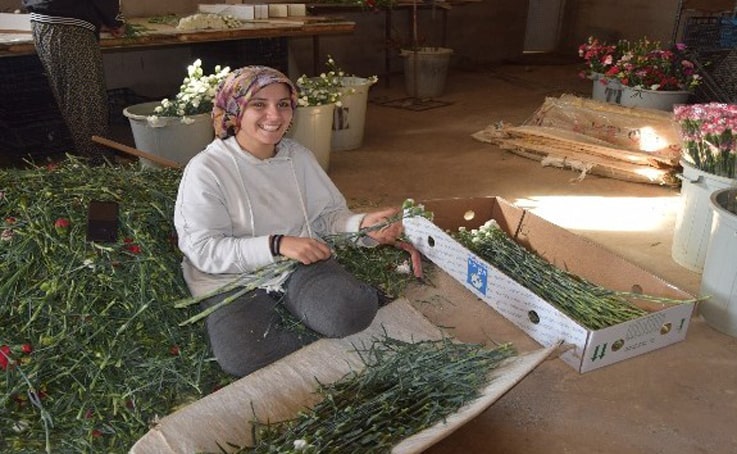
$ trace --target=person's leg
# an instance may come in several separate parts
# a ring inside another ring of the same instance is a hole
[[[228,374],[240,377],[247,375],[285,356],[310,342],[309,336],[300,333],[283,325],[281,317],[275,310],[280,301],[260,289],[251,292],[220,308],[207,317],[206,326],[212,351],[221,368]],[[211,298],[201,303],[201,309],[212,306],[232,293],[230,293]]]
[[[308,265],[299,265],[286,282],[285,304],[290,311],[309,328],[327,337],[342,337],[356,333],[368,327],[374,319],[378,309],[378,296],[375,289],[357,279],[334,260],[332,259]]]
[[[99,45],[93,32],[82,28],[68,25],[33,23],[33,34],[37,52],[47,75],[52,91],[74,142],[77,153],[91,159],[97,164],[102,163],[103,156],[111,160],[114,156],[113,151],[91,141],[93,135],[104,136],[108,135],[108,101],[102,56]]]

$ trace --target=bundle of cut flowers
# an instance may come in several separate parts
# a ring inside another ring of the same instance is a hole
[[[342,96],[353,93],[355,89],[350,87],[346,82],[348,74],[340,68],[332,57],[329,54],[326,63],[327,72],[323,72],[319,76],[313,77],[309,77],[304,74],[297,79],[296,84],[299,91],[298,106],[313,106],[329,104],[335,104],[337,108],[342,106],[341,101]],[[370,84],[374,83],[379,79],[375,75],[367,78]]]
[[[160,418],[232,381],[210,356],[203,325],[181,323],[196,312],[174,308],[174,302],[189,296],[181,275],[181,255],[177,248],[173,219],[173,207],[181,171],[141,169],[138,165],[90,167],[80,159],[70,157],[56,165],[31,167],[27,169],[0,169],[0,376],[0,453],[74,452],[125,452]],[[87,211],[92,200],[113,201],[119,205],[117,239],[111,243],[87,240]],[[390,277],[411,281],[414,277],[397,273]],[[401,293],[401,288],[392,285],[385,288]],[[371,268],[360,261],[355,268]],[[383,254],[384,248],[375,248],[375,254]],[[382,272],[378,279],[388,279],[387,273]],[[382,264],[389,269],[400,265]]]
[[[196,30],[211,29],[215,30],[237,28],[241,27],[243,25],[241,21],[232,15],[226,15],[207,13],[197,13],[180,18],[176,27],[179,30]]]
[[[197,399],[229,381],[209,357],[201,326],[177,327],[183,315],[172,309],[170,301],[185,296],[187,291],[181,276],[172,220],[174,197],[181,173],[173,170],[133,171],[110,167],[91,167],[71,157],[56,166],[0,170],[0,276],[0,320],[0,429],[0,452],[125,452],[156,420],[179,406]],[[98,243],[86,240],[87,212],[91,200],[115,201],[120,207],[118,238],[114,243]]]
[[[238,454],[253,453],[299,452],[308,453],[390,453],[393,446],[405,439],[444,420],[464,406],[480,396],[482,389],[491,379],[489,372],[499,366],[504,360],[517,354],[511,343],[489,349],[482,345],[458,343],[447,339],[410,343],[386,337],[376,341],[360,353],[365,365],[363,371],[350,373],[334,383],[326,385],[320,384],[317,392],[323,399],[312,408],[301,412],[294,419],[278,422],[266,421],[254,423],[255,445],[239,449]]]
[[[599,73],[609,80],[615,80],[626,86],[639,89],[658,91],[691,91],[701,83],[702,78],[698,73],[694,62],[686,56],[686,44],[678,43],[668,48],[663,47],[660,42],[642,38],[636,41],[620,40],[614,46],[591,37],[579,47],[579,55],[585,60],[587,67],[583,74],[589,76],[593,73]]]
[[[595,284],[581,277],[560,269],[515,241],[492,219],[477,229],[469,230],[462,227],[452,235],[462,245],[541,298],[550,303],[585,327],[596,330],[611,326],[646,315],[648,312],[634,304],[638,301],[651,301],[674,304],[693,301],[682,301],[629,292],[614,291]]]
[[[585,61],[586,67],[579,75],[583,78],[593,79],[603,75],[608,71],[619,58],[621,50],[616,45],[608,44],[590,35],[587,41],[579,46],[578,51],[579,56]]]
[[[154,122],[160,117],[180,117],[183,122],[192,122],[188,116],[212,112],[214,97],[217,91],[218,86],[230,72],[230,67],[216,66],[212,74],[204,74],[201,59],[197,59],[187,67],[187,73],[174,100],[165,97],[154,110],[155,115],[149,118],[149,123]]]
[[[682,141],[683,159],[698,169],[711,174],[733,179],[737,178],[737,105],[721,103],[707,103],[705,104],[679,105],[674,107],[674,118],[680,127]]]

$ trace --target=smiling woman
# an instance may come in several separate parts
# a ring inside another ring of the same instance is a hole
[[[395,242],[402,229],[401,222],[392,217],[401,211],[398,207],[362,214],[349,211],[344,198],[308,149],[293,140],[284,137],[297,104],[297,87],[282,73],[266,66],[248,66],[234,71],[225,78],[214,97],[213,120],[216,138],[187,164],[179,186],[174,217],[185,280],[193,297],[200,298],[203,310],[213,310],[207,317],[207,329],[213,353],[224,371],[234,376],[244,376],[277,360],[311,342],[315,338],[279,323],[278,309],[287,310],[312,332],[329,337],[343,337],[365,329],[379,310],[377,290],[362,282],[339,265],[326,241],[336,234],[365,232],[356,242],[365,246]],[[256,288],[226,292],[221,289],[260,278]],[[279,273],[264,273],[275,268]]]

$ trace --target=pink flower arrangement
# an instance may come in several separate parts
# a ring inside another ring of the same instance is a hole
[[[596,74],[602,75],[606,73],[619,58],[617,51],[617,46],[607,44],[591,36],[587,41],[579,46],[578,51],[579,56],[585,60],[587,66],[586,70],[581,72],[580,76],[586,78],[594,78]]]
[[[651,41],[646,38],[635,41],[621,40],[615,45],[609,45],[590,36],[587,41],[579,47],[579,54],[586,62],[588,70],[583,73],[599,73],[609,80],[615,80],[626,86],[634,88],[658,91],[690,91],[700,84],[702,77],[698,74],[694,62],[685,57],[686,45],[681,43],[676,44],[672,48],[664,49],[658,41]]]
[[[683,158],[698,169],[708,173],[729,178],[737,178],[737,105],[720,103],[708,103],[706,104],[678,105],[674,109],[674,118],[680,127],[683,146]]]

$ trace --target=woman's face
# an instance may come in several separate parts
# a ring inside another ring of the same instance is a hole
[[[255,93],[249,101],[242,114],[240,122],[240,128],[236,136],[242,146],[253,153],[257,153],[266,146],[270,150],[281,140],[291,122],[293,115],[293,110],[291,106],[290,91],[286,84],[280,83],[275,83],[266,86]]]

